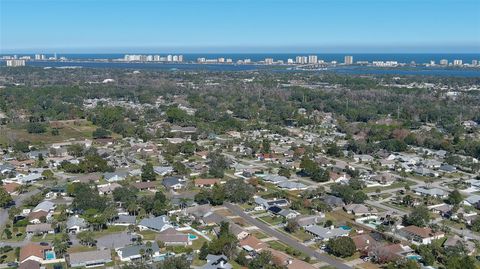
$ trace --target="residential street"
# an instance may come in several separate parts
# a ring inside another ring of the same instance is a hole
[[[252,224],[256,226],[264,232],[269,235],[277,238],[284,243],[311,256],[332,266],[336,268],[343,269],[350,269],[353,268],[345,264],[340,261],[328,256],[328,255],[320,253],[306,246],[294,239],[280,232],[273,229],[263,222],[259,221],[245,213],[244,213],[243,209],[233,204],[227,202],[223,205],[235,214],[241,217]]]

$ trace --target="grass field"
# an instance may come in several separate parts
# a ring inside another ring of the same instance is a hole
[[[12,126],[4,126],[0,127],[0,144],[5,145],[15,141],[28,141],[34,144],[46,144],[60,142],[70,139],[80,140],[81,139],[92,138],[92,133],[97,127],[89,122],[88,124],[79,126],[73,125],[68,125],[61,129],[59,129],[59,135],[55,136],[51,135],[51,129],[48,127],[45,133],[37,134],[28,133],[25,128],[16,128]]]

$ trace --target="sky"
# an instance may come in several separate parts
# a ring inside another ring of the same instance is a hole
[[[0,53],[52,52],[67,53],[188,52],[333,52],[371,53],[400,52],[442,52],[463,53],[480,52],[480,0],[155,0],[0,0]]]

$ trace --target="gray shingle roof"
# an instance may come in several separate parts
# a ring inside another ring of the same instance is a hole
[[[103,263],[107,263],[112,261],[111,257],[111,253],[109,249],[105,249],[103,250],[99,250],[83,252],[73,253],[69,254],[69,259],[71,268],[72,267],[76,267],[85,266],[89,264]]]

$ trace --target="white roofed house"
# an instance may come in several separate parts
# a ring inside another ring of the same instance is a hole
[[[98,185],[98,191],[100,195],[106,195],[110,194],[117,188],[121,187],[121,185],[115,182],[114,183],[110,183],[101,185]]]
[[[104,179],[109,182],[113,182],[122,181],[126,179],[128,175],[128,173],[126,172],[108,172],[103,174]]]

